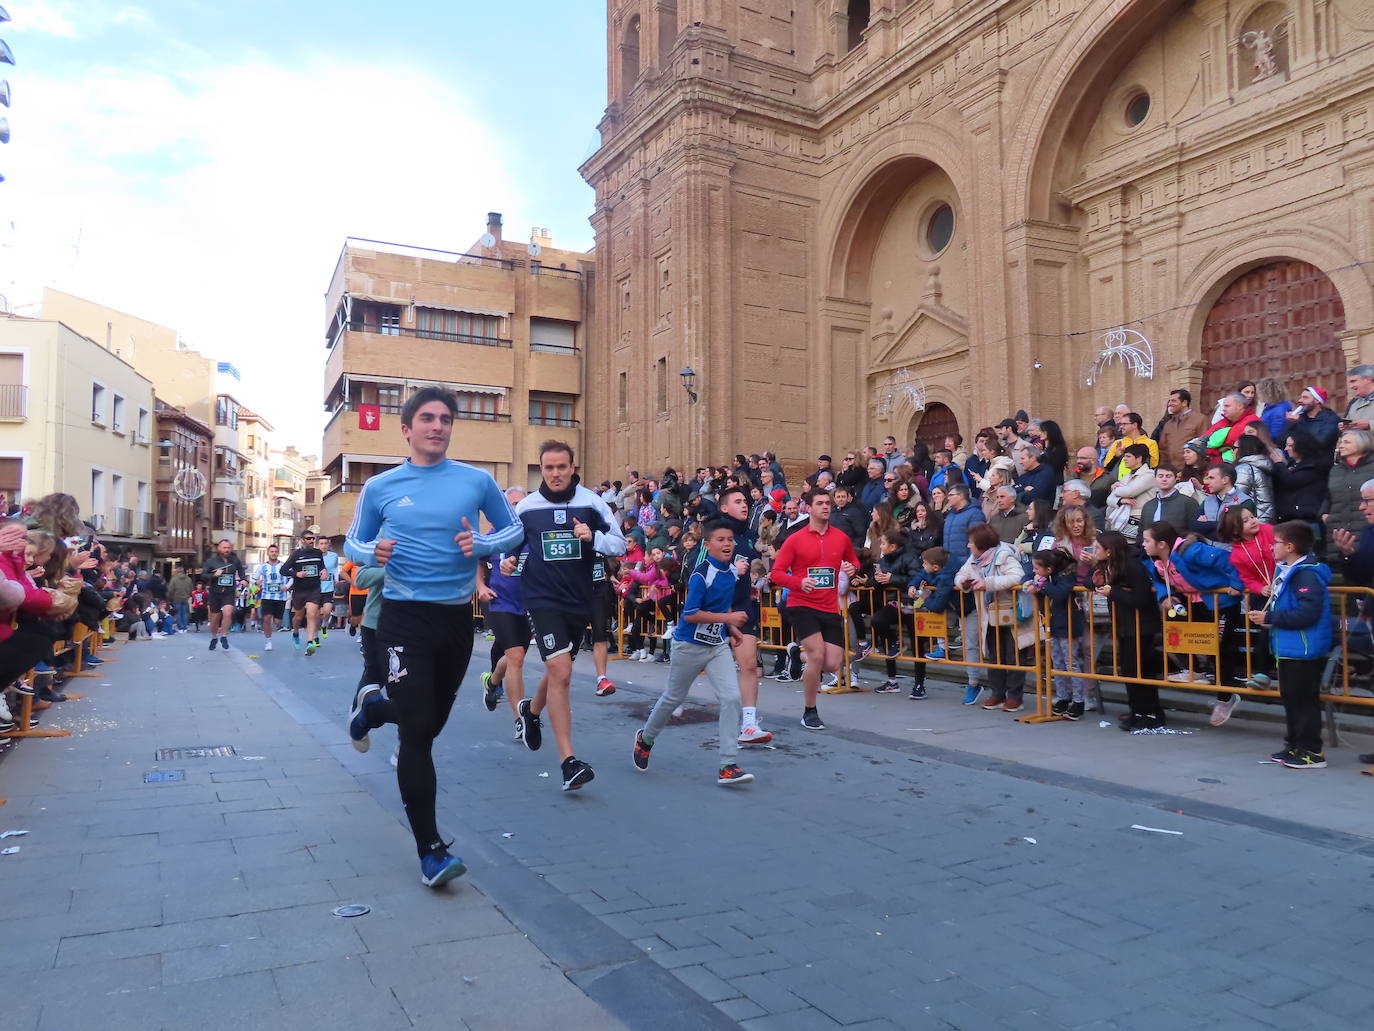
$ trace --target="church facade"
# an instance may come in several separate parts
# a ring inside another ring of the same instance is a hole
[[[1071,444],[1088,440],[1094,404],[1127,401],[1154,423],[1171,388],[1186,386],[1205,410],[1240,380],[1275,376],[1295,394],[1315,381],[1343,407],[1347,366],[1374,359],[1374,7],[1361,0],[608,0],[609,99],[598,149],[581,170],[596,192],[597,305],[586,370],[585,464],[603,473],[722,460],[737,451],[769,448],[794,461],[895,436],[902,443],[973,431],[1021,409],[1062,422]],[[679,378],[685,367],[695,371],[695,403]]]

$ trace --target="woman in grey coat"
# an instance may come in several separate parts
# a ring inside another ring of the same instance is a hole
[[[1359,536],[1366,524],[1359,507],[1361,484],[1374,477],[1374,434],[1360,430],[1347,430],[1338,437],[1336,449],[1337,459],[1329,474],[1329,509],[1324,518],[1328,541],[1336,529],[1344,529]]]
[[[1272,463],[1268,455],[1268,449],[1259,437],[1247,434],[1242,436],[1237,443],[1236,460],[1236,487],[1251,498],[1255,505],[1255,513],[1261,523],[1272,524],[1274,520],[1274,510],[1272,480]]]

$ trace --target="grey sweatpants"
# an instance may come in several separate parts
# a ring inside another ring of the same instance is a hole
[[[728,644],[709,645],[673,640],[672,645],[668,686],[655,705],[643,730],[644,737],[652,742],[656,741],[675,708],[684,702],[696,677],[704,672],[715,690],[719,706],[719,750],[722,763],[732,762],[737,754],[737,739],[741,717],[738,678],[733,654]]]

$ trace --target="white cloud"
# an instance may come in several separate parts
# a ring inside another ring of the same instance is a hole
[[[4,154],[8,181],[0,190],[0,245],[11,219],[15,289],[0,274],[0,290],[32,302],[46,283],[178,328],[190,342],[209,356],[234,362],[243,374],[243,398],[283,430],[282,440],[312,454],[320,445],[325,290],[345,234],[460,250],[481,234],[486,210],[527,210],[512,182],[499,137],[470,114],[462,97],[448,84],[417,71],[315,58],[287,68],[258,61],[176,75],[100,68],[73,82],[28,75],[21,117],[13,117],[15,138]]]
[[[98,35],[111,25],[139,25],[151,23],[151,17],[145,9],[134,5],[99,2],[95,0],[19,0],[10,11],[14,20],[13,31],[20,35],[29,32],[71,39]]]

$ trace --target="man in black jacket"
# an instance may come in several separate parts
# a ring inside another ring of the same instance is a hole
[[[281,567],[281,575],[290,585],[290,608],[292,616],[293,646],[299,649],[299,628],[302,617],[307,629],[306,656],[312,656],[319,645],[317,638],[321,598],[320,585],[324,559],[323,554],[316,546],[315,535],[308,531],[301,536],[301,547],[295,549]]]
[[[850,487],[842,484],[835,488],[830,524],[842,530],[851,540],[856,550],[862,547],[871,521],[868,511],[854,499],[854,493]]]

